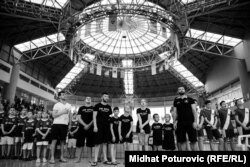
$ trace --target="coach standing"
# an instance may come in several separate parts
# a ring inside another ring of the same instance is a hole
[[[94,108],[93,117],[94,128],[95,136],[95,149],[94,162],[92,162],[91,166],[97,166],[97,162],[100,146],[102,145],[103,150],[104,164],[110,164],[107,159],[107,143],[109,143],[111,138],[110,125],[109,118],[110,120],[110,115],[112,114],[112,110],[110,105],[108,104],[107,103],[109,99],[109,95],[107,93],[103,93],[102,95],[102,99],[101,103],[96,104]]]
[[[179,96],[175,98],[174,103],[174,107],[173,112],[174,112],[176,116],[174,118],[174,125],[177,126],[176,133],[177,138],[177,142],[180,146],[180,151],[184,151],[188,149],[187,148],[186,141],[187,141],[186,134],[188,134],[189,142],[190,140],[190,145],[192,150],[195,151],[197,150],[197,133],[196,135],[197,122],[196,105],[194,99],[191,98],[186,95],[184,87],[180,87],[179,86],[178,91]]]
[[[65,102],[65,92],[62,91],[58,93],[59,101],[59,102],[54,105],[52,115],[54,119],[51,131],[52,142],[51,145],[51,158],[50,163],[54,164],[55,162],[54,156],[55,148],[57,140],[61,141],[60,142],[60,147],[61,151],[60,158],[60,162],[67,162],[64,158],[63,154],[64,152],[64,146],[66,139],[68,128],[69,121],[71,118],[71,105]]]

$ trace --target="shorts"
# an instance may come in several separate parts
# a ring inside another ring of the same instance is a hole
[[[153,135],[153,145],[156,146],[161,146],[162,144],[162,136],[161,138],[157,137],[154,137]]]
[[[62,124],[53,124],[51,130],[51,136],[52,140],[55,140],[66,141],[67,133],[68,129],[68,125]]]
[[[148,124],[144,126],[143,129],[146,134],[150,134],[151,130],[150,129],[150,125]],[[136,129],[136,133],[140,133],[139,123],[137,123]]]
[[[215,138],[217,140],[221,138],[222,138],[222,136],[219,131],[218,129],[212,129],[211,127],[207,126],[205,128],[207,134],[207,138],[210,140],[214,140],[212,139]]]
[[[199,130],[197,130],[197,136],[200,137],[204,137],[204,129],[203,128]]]
[[[33,142],[31,143],[24,143],[22,149],[25,150],[32,150],[33,146]]]
[[[148,141],[149,135],[150,134],[138,133],[138,138],[140,146],[141,145],[148,145]]]
[[[100,124],[100,122],[98,126],[97,124],[98,129],[98,133],[97,131],[94,135],[95,144],[97,145],[105,143],[110,143],[110,137],[111,135],[109,123],[104,123]]]
[[[177,142],[180,143],[186,142],[187,140],[186,134],[188,134],[189,141],[192,143],[197,142],[197,135],[196,131],[193,127],[191,122],[187,122],[185,123],[177,123],[177,128],[176,132]]]
[[[71,138],[68,140],[68,148],[73,148],[71,147],[76,148],[77,139]]]
[[[170,138],[163,140],[162,147],[162,149],[167,150],[175,150],[176,149],[174,137],[170,137]]]
[[[126,138],[126,134],[121,134],[122,136],[122,141],[119,142],[124,143],[126,142],[127,143],[132,143],[133,141],[133,135],[131,131],[129,138]]]
[[[1,136],[1,141],[0,145],[7,145],[5,144],[9,145],[13,145],[14,143],[14,137],[7,136],[3,136],[2,138]]]
[[[22,137],[22,129],[24,128],[20,127],[17,127],[16,131],[15,132],[15,137]]]
[[[112,135],[111,133],[110,143],[115,144],[119,143],[120,142],[119,137],[119,136],[118,132],[114,132],[115,137],[115,141],[113,142],[112,138],[113,140]]]
[[[234,129],[228,129],[226,130],[222,130],[222,135],[224,139],[231,139],[235,137]]]
[[[77,135],[77,142],[76,146],[79,147],[84,147],[85,145],[85,140],[86,142],[86,146],[89,147],[94,147],[95,145],[94,139],[94,135],[93,128],[88,129],[87,131],[85,130],[84,130],[83,126],[79,126],[79,128],[76,137]]]
[[[38,146],[48,146],[49,142],[47,141],[39,141],[35,144]]]
[[[15,137],[15,143],[19,143],[19,142],[23,143],[24,141],[23,137]]]

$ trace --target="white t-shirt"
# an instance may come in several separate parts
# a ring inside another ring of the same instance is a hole
[[[71,109],[71,105],[67,103],[65,104],[64,104],[60,102],[59,102],[55,104],[53,108],[53,113],[56,110],[59,112],[57,113],[64,112],[64,110],[68,110],[70,111]],[[64,114],[59,116],[59,117],[54,118],[53,124],[61,124],[68,125],[69,121],[69,112],[68,114]]]

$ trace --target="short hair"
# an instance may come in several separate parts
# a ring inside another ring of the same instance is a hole
[[[224,103],[226,102],[224,100],[220,102],[220,106],[222,106],[223,102]]]
[[[154,115],[153,113],[153,117],[154,119],[156,115],[160,115],[156,113]]]
[[[118,107],[114,107],[113,110],[113,111],[118,110],[120,109]]]
[[[206,100],[205,103],[206,106],[208,104],[212,102],[210,100]]]
[[[238,101],[242,100],[240,99],[238,99],[234,101],[236,106],[238,105]]]
[[[58,97],[61,96],[62,93],[65,93],[65,91],[61,91],[58,93]]]
[[[102,95],[108,95],[108,93],[107,92],[103,92]]]

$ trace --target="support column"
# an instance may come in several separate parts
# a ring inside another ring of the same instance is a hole
[[[247,101],[249,101],[250,99],[250,72],[247,71],[247,68],[245,60],[240,61],[236,62],[238,63],[238,71],[241,85],[243,96],[243,98]]]
[[[20,65],[21,64],[14,64],[12,68],[11,76],[10,78],[10,82],[7,87],[7,89],[5,95],[5,99],[7,99],[11,102],[9,103],[12,104],[14,103],[14,99],[16,94],[16,90],[19,77]]]

